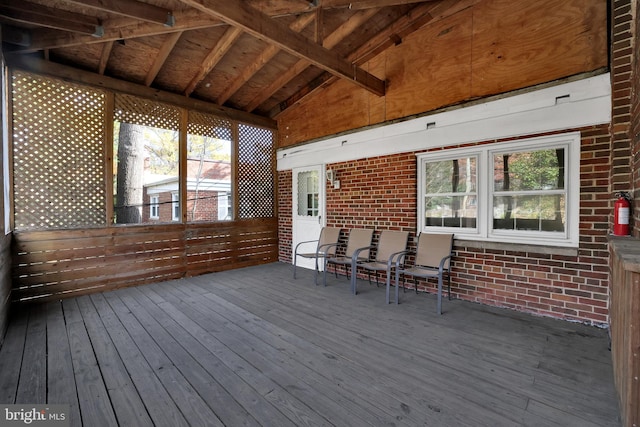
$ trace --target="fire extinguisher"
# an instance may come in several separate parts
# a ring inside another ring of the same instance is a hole
[[[630,229],[630,207],[629,196],[626,192],[617,193],[618,198],[615,202],[614,207],[614,219],[613,234],[615,235],[622,236],[629,235]]]

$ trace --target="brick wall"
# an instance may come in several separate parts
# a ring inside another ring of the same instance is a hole
[[[457,298],[549,316],[603,325],[607,320],[608,262],[607,244],[609,203],[608,177],[611,150],[608,125],[581,129],[581,174],[580,245],[578,251],[536,249],[531,245],[525,252],[518,246],[499,244],[481,245],[476,242],[456,240],[452,274],[452,293]],[[342,187],[336,190],[327,185],[327,225],[346,228],[361,227],[411,231],[412,245],[415,241],[417,198],[416,200],[416,152],[328,164],[336,173]],[[280,175],[280,261],[291,262],[291,171],[282,171]],[[419,289],[433,291],[436,283],[419,283]]]
[[[630,134],[632,158],[634,193],[634,200],[640,200],[640,54],[637,52],[640,45],[640,20],[638,15],[640,14],[640,6],[636,1],[634,19],[630,25],[630,34],[632,58],[630,60],[631,69],[630,94],[630,107],[631,113]],[[636,201],[634,212],[634,237],[640,237],[640,207]],[[629,10],[630,13],[634,11]]]

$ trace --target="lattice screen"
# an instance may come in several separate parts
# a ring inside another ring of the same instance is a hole
[[[273,217],[275,213],[274,162],[274,131],[267,129],[259,128],[243,124],[239,124],[238,182],[239,202],[239,217],[244,219],[250,218]]]
[[[189,111],[189,119],[187,133],[197,135],[225,140],[232,140],[231,122],[216,116],[196,111]]]
[[[86,227],[106,224],[105,169],[104,153],[105,129],[105,93],[99,90],[15,70],[12,82],[13,112],[13,163],[15,218],[15,229],[62,228]]]
[[[114,120],[122,122],[178,131],[180,123],[180,112],[178,108],[165,104],[148,100],[130,95],[120,94],[116,94],[115,101]]]

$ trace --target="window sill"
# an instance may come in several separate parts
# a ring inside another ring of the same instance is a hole
[[[463,238],[454,238],[454,247],[463,247],[479,249],[498,250],[513,252],[523,252],[541,254],[568,256],[578,256],[578,248],[559,247],[555,246],[514,243],[486,241],[470,240],[466,240]]]

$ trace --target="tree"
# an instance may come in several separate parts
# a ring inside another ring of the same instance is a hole
[[[116,223],[123,224],[140,223],[142,219],[143,189],[144,155],[144,126],[121,122],[119,132],[117,156],[118,161],[117,172],[117,184],[115,214],[116,216]]]

